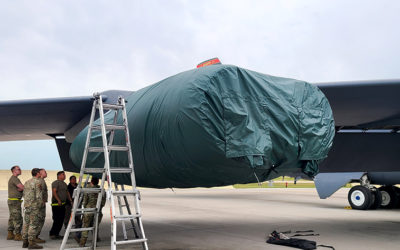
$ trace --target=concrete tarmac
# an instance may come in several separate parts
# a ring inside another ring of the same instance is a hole
[[[314,230],[319,236],[298,237],[315,241],[319,244],[334,246],[336,250],[369,249],[400,249],[400,210],[382,210],[368,211],[348,210],[343,207],[348,206],[347,199],[347,189],[342,189],[327,200],[320,200],[315,189],[227,189],[185,189],[167,190],[141,189],[143,221],[146,235],[149,240],[149,249],[190,249],[195,250],[210,249],[294,249],[288,247],[272,245],[265,242],[268,234],[274,230],[281,231]],[[0,191],[0,197],[3,201],[0,205],[1,214],[0,221],[2,227],[0,231],[0,249],[21,249],[22,242],[6,241],[8,210],[6,202],[7,191]],[[104,216],[100,232],[101,241],[96,249],[110,249],[110,225],[109,206],[103,208]],[[45,249],[59,249],[61,240],[49,240],[48,233],[52,224],[50,207],[48,204],[46,223],[40,236],[47,241],[44,245]],[[125,245],[116,249],[142,249],[137,246]],[[78,247],[72,237],[69,241],[69,247]]]

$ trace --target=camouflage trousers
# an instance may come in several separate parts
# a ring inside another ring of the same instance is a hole
[[[40,207],[39,216],[38,214],[39,219],[39,223],[38,234],[36,235],[39,235],[42,230],[43,227],[45,222],[46,212],[46,206],[45,206],[41,208]]]
[[[25,223],[23,227],[23,232],[22,237],[24,240],[29,239],[27,240],[32,240],[36,238],[36,237],[40,232],[40,215],[41,211],[39,210],[42,208],[34,207],[25,207]]]
[[[85,228],[92,227],[94,222],[94,214],[92,213],[86,213],[88,214],[84,214],[83,219],[83,223],[82,228]],[[88,238],[88,231],[82,231],[81,237],[84,238]],[[98,218],[98,225],[100,224],[103,216],[102,212],[100,212]],[[99,233],[98,231],[97,233]]]
[[[20,234],[22,229],[23,221],[21,209],[21,201],[17,200],[8,200],[9,214],[10,214],[8,222],[8,231],[13,231],[14,234]]]

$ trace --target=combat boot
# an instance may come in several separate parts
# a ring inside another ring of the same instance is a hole
[[[44,246],[37,245],[33,240],[29,240],[28,250],[29,249],[42,249],[43,247]]]
[[[81,247],[85,247],[85,243],[86,245],[87,238],[82,237],[80,240],[79,246]]]
[[[36,243],[45,243],[46,241],[38,237],[36,237],[33,241]]]
[[[23,242],[22,248],[28,248],[29,243],[28,240],[29,239],[24,239]]]
[[[14,237],[13,231],[8,231],[7,240],[13,240],[15,236]]]
[[[14,241],[22,241],[22,235],[19,233],[14,236]]]

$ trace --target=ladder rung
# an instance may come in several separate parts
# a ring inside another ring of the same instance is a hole
[[[104,151],[103,147],[89,147],[88,150],[90,152],[104,152]]]
[[[103,168],[85,168],[84,171],[85,174],[96,173],[102,173],[106,170]]]
[[[111,104],[107,104],[103,103],[103,109],[109,109],[107,110],[113,109],[117,110],[118,109],[122,109],[123,107],[123,105]],[[96,107],[97,108],[99,108],[98,104]]]
[[[112,193],[112,195],[134,195],[139,194],[139,191],[137,190],[113,190]]]
[[[83,250],[88,249],[88,250],[93,248],[91,247],[80,247],[78,248],[66,248],[63,250]]]
[[[119,151],[127,151],[130,149],[126,146],[117,146],[111,145],[113,146],[108,146],[109,151],[110,150]]]
[[[147,241],[147,239],[136,239],[134,240],[130,240],[120,241],[116,241],[115,243],[116,245],[131,244],[135,244],[142,243]]]
[[[137,214],[133,215],[115,215],[115,217],[114,217],[116,221],[120,221],[127,220],[135,219],[141,216],[140,214]]]
[[[94,227],[89,227],[87,228],[76,228],[70,229],[70,232],[74,232],[89,231],[93,231],[94,229]]]
[[[105,172],[105,168],[85,168],[84,171],[85,174],[97,173],[101,173]],[[111,166],[110,171],[112,173],[131,173],[132,171],[132,169],[128,168],[112,168]]]
[[[76,212],[85,213],[95,213],[97,212],[97,208],[84,208],[82,209],[76,209]]]
[[[108,130],[124,130],[125,128],[125,126],[123,125],[106,124],[105,124],[105,129]],[[93,129],[97,130],[101,130],[101,125],[93,125],[92,128]]]
[[[112,145],[107,147],[109,151],[127,151],[130,149],[126,146],[118,146]],[[88,150],[90,152],[104,152],[104,148],[102,147],[89,147]]]
[[[97,193],[101,192],[101,188],[81,188],[81,190],[80,188],[81,192],[86,193]]]
[[[132,169],[130,168],[110,168],[110,172],[113,173],[131,173],[132,171]]]

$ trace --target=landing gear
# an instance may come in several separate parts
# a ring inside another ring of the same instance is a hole
[[[348,194],[348,200],[350,204],[353,209],[364,210],[366,210],[370,208],[373,203],[374,199],[371,190],[366,187],[359,185],[360,186],[355,186],[351,188]]]
[[[348,194],[348,200],[352,208],[355,209],[361,210],[376,209],[380,207],[382,203],[383,198],[381,197],[383,196],[380,190],[371,185],[367,175],[365,175],[360,178],[361,185],[355,186],[351,188]]]
[[[380,191],[380,190],[375,188],[374,190],[371,190],[372,194],[374,198],[374,200],[369,209],[373,210],[379,208],[381,206],[382,200],[382,195]]]
[[[399,199],[397,189],[396,191],[397,188],[393,186],[383,186],[379,188],[379,189],[382,195],[381,209],[382,208],[388,209],[397,207],[399,203]]]

